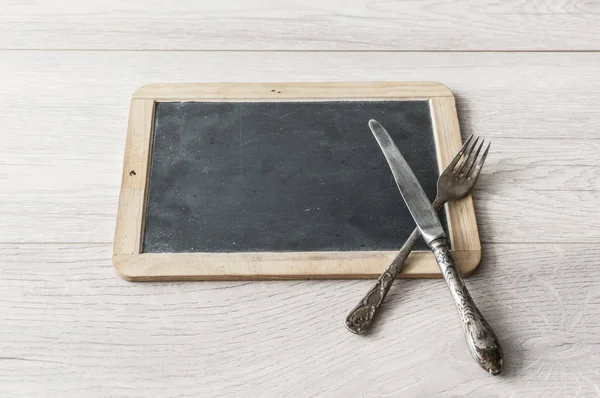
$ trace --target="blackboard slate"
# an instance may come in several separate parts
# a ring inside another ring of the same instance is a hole
[[[368,127],[368,119],[375,118],[385,126],[417,176],[429,198],[433,200],[439,173],[428,101],[321,101],[317,102],[156,102],[142,250],[144,253],[333,251],[398,250],[415,225],[399,193],[384,157]],[[426,249],[420,240],[416,249]],[[442,223],[446,226],[446,216],[441,214]]]

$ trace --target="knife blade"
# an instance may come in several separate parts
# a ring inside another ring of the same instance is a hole
[[[497,338],[491,327],[476,306],[461,277],[457,270],[440,221],[414,173],[384,127],[372,118],[368,124],[384,155],[403,198],[422,236],[432,251],[453,298],[460,317],[467,342],[467,346],[472,356],[481,367],[493,375],[501,374],[503,354]]]
[[[399,190],[410,212],[427,244],[436,239],[446,237],[438,217],[430,202],[413,172],[389,135],[382,125],[372,118],[369,122],[369,126],[379,145],[390,167]]]

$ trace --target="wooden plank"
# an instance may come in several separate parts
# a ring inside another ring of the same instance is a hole
[[[194,395],[260,396],[319,395],[350,396],[535,396],[546,390],[558,396],[596,395],[600,376],[591,364],[600,362],[597,332],[600,327],[600,275],[597,271],[598,245],[544,245],[512,244],[484,245],[482,265],[466,282],[476,302],[500,338],[506,357],[505,375],[495,378],[487,375],[470,359],[453,305],[443,280],[401,280],[394,285],[370,336],[351,335],[342,324],[347,313],[370,286],[372,281],[220,282],[196,283],[130,283],[117,278],[110,263],[112,245],[48,245],[0,245],[2,259],[0,343],[0,383],[3,393],[12,396],[83,396],[146,397],[160,390],[162,396],[181,396],[191,389]]]
[[[379,277],[397,253],[394,251],[363,251],[359,252],[301,252],[221,253],[156,253],[132,255],[126,254],[113,254],[113,263],[119,275],[128,281],[228,280],[277,280],[306,279],[370,279]],[[418,251],[410,253],[399,278],[442,278],[437,264],[428,251]],[[480,260],[480,250],[452,250],[460,274],[466,277],[474,272]]]
[[[444,171],[461,147],[462,143],[460,136],[460,129],[456,115],[455,101],[453,97],[438,97],[430,100],[436,143],[439,169]],[[450,202],[445,205],[448,217],[448,228],[453,250],[472,250],[476,252],[480,250],[480,242],[476,219],[471,194],[464,198]]]
[[[152,133],[154,117],[154,100],[134,99],[131,103],[124,162],[123,166],[114,244],[114,255],[133,255],[141,252],[142,233],[144,224],[145,202],[150,159],[150,150],[152,143]]]
[[[297,83],[282,82],[264,83],[238,83],[194,84],[190,83],[168,84],[149,84],[138,89],[133,95],[133,99],[150,99],[158,101],[183,101],[208,99],[213,100],[237,100],[241,101],[252,100],[317,100],[325,98],[348,99],[354,99],[366,96],[375,99],[426,99],[439,96],[446,97],[452,96],[451,90],[439,82],[393,82],[330,82],[320,83],[316,82],[308,83],[303,82]]]
[[[597,204],[600,200],[600,191],[576,191],[564,190],[560,187],[550,187],[545,190],[524,190],[517,194],[508,180],[495,180],[495,185],[488,185],[488,192],[480,188],[473,193],[480,234],[483,242],[513,242],[517,243],[532,242],[546,243],[553,242],[566,242],[596,244],[600,237],[600,226],[594,221]]]
[[[13,2],[0,16],[0,49],[118,49],[141,50],[325,50],[464,51],[599,50],[600,33],[597,27],[600,22],[600,6],[595,2],[575,2],[563,0],[551,2],[530,2],[523,0],[506,2],[466,0],[456,1],[443,0],[370,2],[333,0],[328,2],[310,1],[259,0],[251,2],[229,0],[217,2],[180,1],[166,8],[158,1],[132,2],[124,3],[118,0],[69,2],[54,0],[42,3],[28,2]]]
[[[465,135],[475,132],[483,137],[554,138],[600,138],[600,120],[591,102],[598,94],[600,82],[597,66],[600,62],[600,53],[376,53],[332,53],[167,52],[121,52],[5,51],[0,59],[0,72],[5,76],[3,109],[21,109],[27,105],[29,112],[22,117],[13,111],[6,114],[6,123],[16,123],[25,134],[33,133],[41,111],[50,119],[46,135],[65,129],[64,107],[70,108],[69,123],[90,122],[91,126],[79,130],[81,136],[89,137],[88,128],[118,129],[121,135],[126,124],[130,97],[140,86],[151,83],[325,81],[438,81],[448,86],[456,97],[461,129]],[[105,74],[111,79],[97,79]]]
[[[241,53],[47,52],[2,52],[0,71],[5,78],[0,112],[4,115],[0,135],[3,151],[0,176],[0,208],[11,210],[0,217],[0,242],[113,242],[130,98],[136,88],[148,82],[192,81],[201,76],[204,81],[250,80],[254,81],[313,80],[388,80],[399,77],[410,80],[438,80],[449,86],[455,92],[463,137],[476,134],[492,141],[491,151],[473,197],[482,242],[532,241],[547,242],[600,242],[600,226],[589,222],[600,196],[598,185],[600,177],[597,155],[600,151],[600,124],[595,103],[600,102],[600,76],[597,72],[600,54],[489,54],[425,53],[403,54],[376,53],[376,60],[364,54],[322,54]],[[239,64],[246,65],[243,76],[239,74]],[[106,74],[111,79],[97,79]]]

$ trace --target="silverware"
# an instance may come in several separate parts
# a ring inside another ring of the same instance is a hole
[[[463,326],[468,348],[472,356],[482,368],[493,375],[497,375],[501,373],[503,354],[497,338],[491,327],[477,308],[457,270],[446,240],[446,236],[436,212],[432,206],[414,174],[387,132],[376,120],[369,120],[369,126],[385,156],[403,198],[423,238],[432,251],[453,298]]]
[[[448,201],[463,198],[470,193],[476,182],[485,161],[489,148],[489,143],[479,160],[478,156],[483,147],[484,141],[477,138],[473,141],[471,136],[466,141],[454,158],[439,177],[437,184],[437,195],[432,205],[437,212]],[[374,285],[346,317],[346,327],[352,332],[358,334],[364,334],[368,331],[379,308],[385,298],[395,279],[399,274],[414,245],[421,235],[418,228],[414,230],[390,264],[380,276]]]

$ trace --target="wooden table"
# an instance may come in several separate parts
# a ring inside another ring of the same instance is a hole
[[[73,397],[320,396],[334,397],[467,396],[598,396],[600,392],[600,218],[596,212],[600,191],[600,9],[594,2],[400,1],[396,2],[320,1],[123,2],[115,0],[70,2],[57,0],[41,3],[9,1],[0,16],[0,234],[0,395]],[[371,80],[435,80],[447,84],[457,96],[463,138],[474,133],[492,141],[492,149],[474,195],[483,252],[482,265],[466,284],[500,338],[505,352],[505,373],[493,378],[477,367],[468,354],[454,307],[442,280],[397,281],[372,334],[364,338],[349,333],[342,324],[346,314],[371,284],[372,280],[267,282],[129,283],[117,277],[110,263],[130,94],[140,85],[156,82],[367,81]]]

